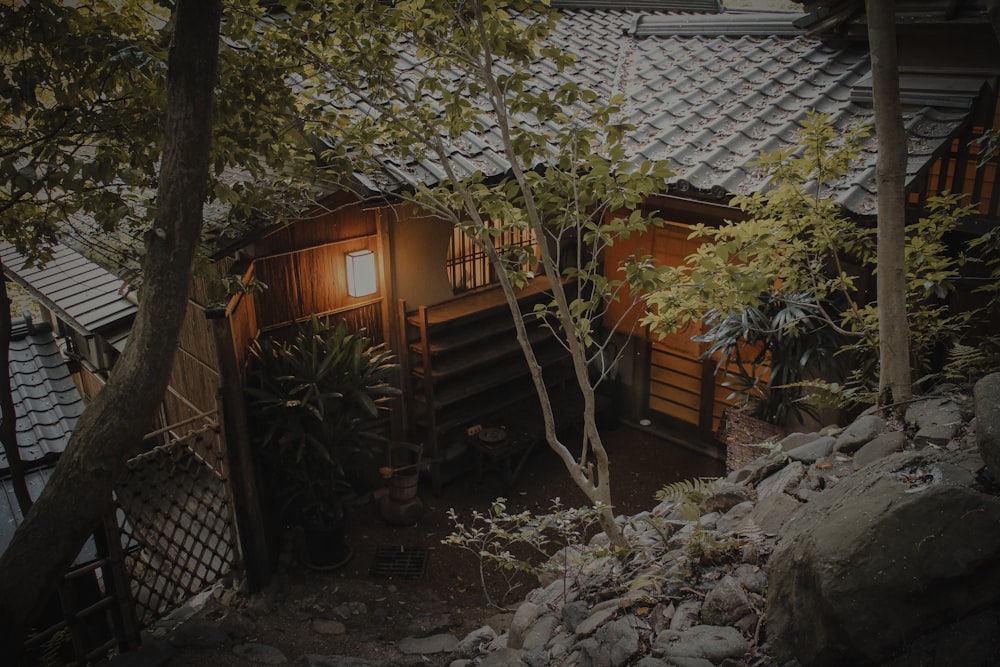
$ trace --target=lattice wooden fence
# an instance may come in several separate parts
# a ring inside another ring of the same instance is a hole
[[[172,610],[186,599],[210,586],[233,568],[239,556],[230,498],[224,473],[226,468],[217,432],[212,426],[205,426],[129,460],[126,474],[116,488],[117,513],[125,555],[124,564],[129,576],[139,624],[145,626]]]

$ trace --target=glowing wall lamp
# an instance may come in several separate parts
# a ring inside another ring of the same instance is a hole
[[[377,291],[376,271],[375,252],[369,249],[351,252],[346,254],[346,261],[348,288],[348,294],[352,297],[358,297],[369,296]]]

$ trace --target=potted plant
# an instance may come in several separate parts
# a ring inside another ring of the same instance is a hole
[[[257,426],[253,441],[261,463],[265,486],[275,495],[287,522],[300,525],[304,530],[307,562],[316,565],[334,565],[350,557],[344,537],[344,518],[354,494],[353,489],[364,465],[374,460],[386,440],[382,432],[386,403],[400,391],[389,383],[398,368],[383,345],[374,345],[363,330],[352,334],[343,320],[334,325],[315,316],[297,326],[290,341],[267,336],[252,343],[247,395]],[[325,541],[326,547],[312,548]]]

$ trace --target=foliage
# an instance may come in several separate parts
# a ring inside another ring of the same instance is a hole
[[[473,509],[469,522],[464,522],[453,508],[449,509],[448,516],[454,527],[454,531],[443,539],[442,543],[468,551],[478,558],[481,587],[488,603],[493,606],[499,606],[490,595],[486,574],[487,565],[502,575],[507,588],[500,600],[500,605],[517,586],[515,575],[520,572],[535,575],[551,565],[557,550],[562,549],[564,554],[568,554],[568,547],[582,545],[590,528],[598,521],[601,507],[564,508],[559,498],[553,499],[549,514],[535,515],[526,510],[514,515],[508,512],[506,498],[497,498],[485,513]],[[528,553],[516,553],[519,547],[524,547]]]
[[[266,337],[253,343],[249,386],[246,393],[261,422],[255,443],[286,507],[307,520],[316,521],[343,516],[345,500],[351,489],[351,466],[370,460],[385,439],[376,431],[386,403],[400,392],[389,383],[398,369],[382,345],[373,345],[363,332],[350,333],[344,320],[334,325],[315,316],[298,326],[293,339],[289,343]]]
[[[712,309],[703,318],[711,328],[693,340],[710,343],[702,357],[717,359],[717,368],[729,378],[722,383],[734,391],[728,398],[740,410],[766,422],[781,425],[802,414],[816,414],[813,406],[804,400],[809,396],[803,383],[809,375],[832,379],[838,375],[835,354],[845,340],[823,314],[831,308],[816,304],[810,293],[797,293],[773,290],[760,296],[756,302],[748,304],[741,312],[720,313]]]
[[[848,346],[853,364],[854,400],[870,400],[878,389],[867,384],[878,364],[878,312],[867,295],[868,279],[876,270],[875,230],[846,218],[832,192],[859,153],[868,131],[865,125],[839,131],[825,113],[809,112],[801,124],[798,145],[762,155],[756,164],[770,180],[770,189],[734,197],[732,203],[749,216],[746,220],[727,223],[717,228],[697,224],[690,236],[706,240],[681,266],[661,268],[660,287],[649,295],[644,323],[666,335],[710,314],[717,321],[741,316],[751,304],[759,304],[761,294],[809,294],[814,311],[806,316],[822,315],[832,331],[850,337]],[[933,350],[960,334],[970,314],[949,312],[943,299],[953,288],[961,261],[947,248],[944,238],[970,210],[955,194],[930,199],[927,215],[907,229],[907,297],[915,368],[928,368]]]
[[[599,326],[610,301],[636,302],[641,281],[648,279],[648,258],[632,257],[621,267],[601,267],[602,251],[617,240],[660,223],[640,209],[646,194],[665,191],[669,170],[664,162],[627,160],[626,133],[632,128],[621,120],[621,96],[558,81],[549,75],[574,66],[572,58],[546,42],[559,16],[545,4],[518,0],[403,0],[396,2],[334,0],[328,3],[291,3],[284,24],[284,46],[302,55],[301,102],[304,132],[319,138],[331,174],[351,175],[340,184],[356,188],[359,182],[373,190],[461,228],[492,263],[510,305],[516,302],[515,290],[541,272],[552,278],[552,302],[533,313],[554,331],[570,353],[585,402],[582,453],[578,456],[560,441],[550,418],[547,423],[547,440],[590,500],[610,507],[609,466],[593,415],[594,388],[605,376],[589,377],[589,366],[607,352]],[[552,416],[548,393],[520,314],[515,314],[518,335],[545,415]],[[499,241],[504,230],[529,230],[538,242],[538,261]],[[615,541],[621,539],[609,510],[601,520]],[[455,156],[469,153],[469,146],[480,147],[484,160],[469,161]],[[347,13],[353,20],[332,32],[328,26]]]
[[[718,478],[701,477],[681,480],[666,485],[656,492],[655,497],[658,501],[681,502],[700,504],[707,497],[718,490],[723,481]]]
[[[152,0],[99,0],[74,4],[59,0],[34,0],[0,5],[0,94],[6,102],[0,108],[0,235],[33,261],[45,262],[52,242],[70,236],[104,262],[114,262],[123,276],[136,280],[155,206],[164,136],[162,126],[166,102],[166,60],[173,25],[170,4]],[[275,50],[260,26],[265,12],[255,0],[228,0],[221,45],[213,134],[210,181],[203,240],[212,248],[230,241],[233,223],[246,223],[265,212],[268,221],[279,221],[300,212],[311,191],[301,144],[291,129],[296,119],[295,95],[284,80],[295,56]]]

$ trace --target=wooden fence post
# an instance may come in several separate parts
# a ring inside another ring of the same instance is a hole
[[[220,381],[218,397],[221,414],[220,425],[220,436],[225,447],[229,481],[242,554],[250,589],[256,591],[268,582],[273,571],[272,551],[269,547],[256,476],[250,451],[245,405],[242,393],[241,375],[238,368],[229,322],[227,309],[221,307],[206,309],[206,316],[210,321],[216,348]]]

